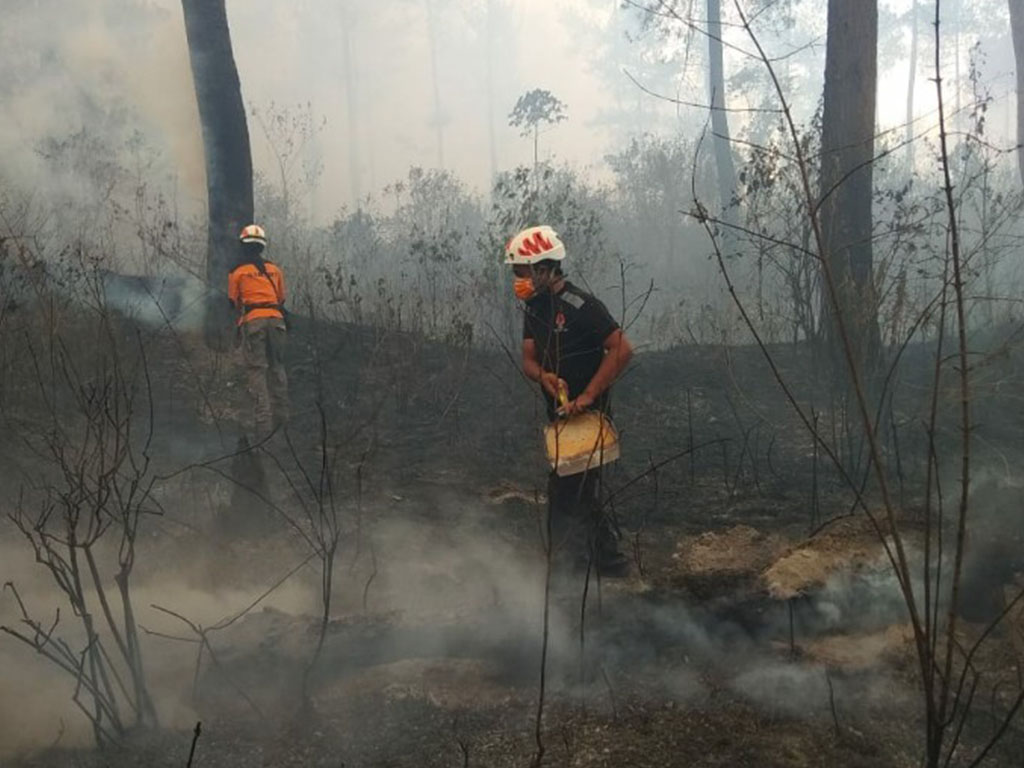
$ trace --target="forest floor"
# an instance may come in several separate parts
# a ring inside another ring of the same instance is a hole
[[[247,408],[239,374],[190,341],[186,345],[155,337],[165,354],[154,354],[156,449],[168,478],[157,487],[165,511],[141,540],[134,583],[148,671],[162,720],[162,729],[128,734],[118,747],[91,749],[87,724],[70,701],[72,684],[8,638],[0,640],[0,662],[12,670],[0,699],[0,760],[6,766],[186,766],[197,720],[194,766],[920,766],[924,725],[913,636],[881,539],[814,448],[757,350],[687,347],[638,355],[637,366],[617,387],[616,412],[625,454],[606,479],[633,568],[628,579],[588,579],[554,569],[545,601],[546,561],[540,537],[545,471],[539,440],[540,407],[505,356],[423,344],[400,337],[381,341],[343,327],[314,335],[300,326],[294,333],[290,361],[295,415],[287,433],[266,445],[260,461],[273,511],[225,479],[238,468],[234,440]],[[335,567],[333,604],[319,661],[309,672],[318,634],[320,570],[305,538],[280,518],[282,511],[301,522],[315,488],[323,424],[340,426],[331,452],[342,536]],[[979,691],[952,764],[971,763],[1017,692],[1018,660],[1010,631],[999,631],[976,663],[998,673]],[[6,579],[17,580],[36,605],[59,604],[13,530],[2,529]],[[1021,766],[1024,724],[1018,717],[986,764]],[[204,627],[244,611],[236,621],[207,635],[215,656],[199,651],[188,626],[151,606],[162,606]],[[809,390],[800,351],[777,349],[783,373]],[[913,552],[920,527],[911,491],[898,521]],[[960,642],[975,639],[984,625],[964,622]],[[10,448],[1,458],[9,466],[28,460]],[[13,608],[4,602],[0,619],[10,622]]]

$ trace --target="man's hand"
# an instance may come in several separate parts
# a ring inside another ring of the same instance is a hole
[[[569,402],[563,407],[559,409],[559,412],[566,417],[569,417],[587,410],[593,406],[595,399],[585,391],[576,398]]]
[[[565,380],[558,377],[554,372],[542,371],[540,378],[540,382],[545,391],[557,402],[559,399],[559,392],[568,393],[568,386]]]
[[[605,355],[597,371],[585,389],[579,396],[559,410],[561,414],[568,417],[584,411],[593,406],[594,402],[602,395],[626,367],[633,355],[632,347],[620,329],[616,329],[604,341]]]

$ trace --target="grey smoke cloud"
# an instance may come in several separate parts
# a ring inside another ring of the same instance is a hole
[[[583,165],[600,157],[607,144],[606,128],[591,123],[606,96],[588,61],[593,52],[572,29],[579,16],[566,16],[573,8],[598,24],[608,10],[594,12],[587,3],[497,2],[489,39],[485,3],[434,2],[439,114],[434,104],[430,41],[425,2],[399,0],[370,5],[313,0],[284,4],[263,0],[229,0],[227,7],[244,99],[250,107],[310,105],[313,113],[327,122],[310,150],[323,161],[325,172],[308,212],[322,219],[351,201],[353,173],[362,193],[379,193],[387,183],[404,177],[410,165],[433,167],[439,164],[435,127],[442,126],[444,166],[481,190],[490,184],[488,109],[493,117],[498,168],[532,162],[532,146],[506,125],[508,112],[521,92],[534,87],[549,88],[570,106],[570,122],[542,136],[541,153]],[[0,89],[8,118],[0,128],[0,174],[40,191],[55,183],[35,149],[45,137],[61,138],[84,128],[118,145],[137,132],[162,155],[160,176],[175,176],[178,202],[186,212],[202,213],[205,193],[202,147],[180,4],[174,0],[107,0],[69,5],[55,0],[10,0],[0,35]],[[277,181],[276,157],[258,125],[250,119],[255,168]],[[348,57],[342,55],[347,33]],[[484,75],[491,60],[490,80]]]
[[[482,509],[484,502],[453,488],[404,499],[384,488],[364,505],[362,559],[352,566],[355,531],[348,531],[336,574],[335,618],[358,622],[369,565],[368,544],[372,539],[379,569],[368,591],[367,627],[383,620],[390,631],[381,634],[369,658],[353,659],[350,647],[331,639],[325,654],[325,674],[345,678],[372,661],[383,665],[407,658],[481,658],[508,669],[508,683],[526,688],[537,681],[543,609],[543,554],[508,535],[494,515],[518,515],[520,525],[531,525],[535,509]],[[783,606],[759,628],[746,628],[709,607],[678,599],[654,600],[605,584],[602,611],[596,609],[596,585],[592,585],[585,666],[579,665],[579,593],[573,585],[557,590],[552,601],[549,682],[556,696],[585,696],[598,703],[607,695],[602,669],[614,691],[630,690],[638,676],[654,677],[642,691],[684,705],[698,705],[710,696],[709,677],[765,711],[806,718],[827,717],[829,695],[824,666],[817,662],[789,662],[770,642],[784,636],[786,616]],[[173,540],[165,530],[141,555],[135,597],[141,623],[152,630],[180,634],[182,625],[148,607],[152,602],[171,608],[206,626],[236,612],[264,590],[270,572],[284,572],[302,557],[300,551],[257,569],[249,558],[239,558],[229,574],[220,551],[188,545],[188,557],[176,558],[173,572],[162,566]],[[246,656],[267,639],[264,628],[273,628],[284,649],[309,649],[309,619],[317,611],[317,574],[308,566],[266,599],[251,617],[212,638],[227,664],[247,665]],[[51,713],[64,713],[69,725],[65,743],[88,743],[88,733],[69,708],[68,687],[41,662],[23,663],[28,650],[0,641],[0,659],[27,671],[13,681],[22,688],[22,733],[9,747],[21,749],[48,743],[60,725]],[[194,647],[145,636],[145,652],[160,707],[168,723],[186,726],[195,715],[188,703]],[[15,578],[34,607],[51,611],[55,596],[26,551],[15,544],[4,553],[2,578]],[[835,673],[833,681],[839,707],[846,709],[902,694],[873,669],[859,679]],[[823,589],[818,599],[852,607],[874,586],[883,597],[892,584],[869,580],[855,588],[838,578]],[[272,689],[249,691],[265,698],[284,681],[262,674],[253,679]],[[0,621],[13,619],[10,600],[0,603]],[[201,527],[186,508],[173,513]],[[11,710],[11,699],[0,694],[0,711]],[[854,627],[859,616],[842,616],[847,626]],[[214,586],[208,576],[213,568],[221,575]],[[11,736],[1,721],[0,735]]]
[[[104,294],[103,299],[106,306],[152,329],[171,328],[180,331],[198,331],[202,325],[205,297],[209,294],[206,286],[199,280],[190,276],[132,276],[104,270],[101,276]]]
[[[403,177],[410,165],[437,165],[436,126],[443,128],[444,165],[478,189],[488,187],[490,170],[488,111],[493,118],[498,168],[531,162],[531,145],[506,124],[509,110],[521,93],[533,87],[547,88],[569,105],[569,121],[542,135],[541,152],[605,174],[601,158],[617,131],[608,121],[609,109],[637,112],[636,130],[682,130],[696,137],[706,115],[642,94],[621,71],[644,72],[644,58],[657,57],[659,48],[650,34],[628,43],[626,35],[635,25],[636,12],[602,0],[503,0],[448,2],[433,0],[438,104],[434,104],[428,3],[415,0],[384,0],[374,4],[320,0],[280,3],[269,0],[228,0],[227,7],[245,101],[252,106],[310,104],[314,113],[328,121],[310,151],[324,162],[324,176],[307,212],[322,222],[350,200],[354,191],[379,194],[384,185]],[[43,136],[63,136],[85,126],[112,138],[117,122],[125,139],[137,128],[164,156],[162,172],[177,178],[175,193],[186,212],[202,212],[205,192],[201,142],[180,6],[176,0],[96,0],[86,3],[8,0],[0,33],[0,93],[7,117],[0,129],[0,173],[45,189],[44,166],[33,150]],[[886,126],[903,121],[905,64],[900,53],[881,74],[880,122]],[[679,72],[679,83],[648,83],[661,93],[701,102],[704,83],[701,69]],[[258,126],[250,125],[256,168],[272,177],[277,173],[274,157]],[[767,34],[766,43],[787,50],[806,41]],[[929,110],[930,83],[920,77],[919,112]],[[798,63],[814,86],[816,59]],[[747,60],[727,55],[729,73],[737,73]],[[1010,115],[1009,101],[998,94],[992,109]],[[689,56],[700,62],[701,46],[694,41]],[[678,53],[679,40],[659,54]],[[906,9],[907,3],[892,1],[894,13]],[[990,121],[997,130],[1005,127],[1002,117]],[[740,112],[733,117],[738,131],[744,119]],[[743,103],[745,96],[738,87],[734,97]],[[798,34],[816,32],[812,24]]]
[[[61,139],[81,130],[101,136],[117,145],[137,131],[165,154],[163,172],[179,178],[181,191],[187,196],[202,195],[204,183],[201,142],[179,6],[169,0],[121,3],[108,0],[70,5],[52,0],[35,3],[16,1],[6,5],[0,41],[0,73],[5,84],[5,112],[9,117],[0,128],[0,149],[4,158],[0,173],[36,191],[47,191],[47,166],[35,150],[45,138]]]

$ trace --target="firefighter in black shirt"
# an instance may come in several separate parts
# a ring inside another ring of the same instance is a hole
[[[525,303],[522,355],[524,374],[541,385],[551,421],[593,408],[608,414],[610,387],[632,358],[632,346],[603,303],[566,280],[560,267],[566,251],[556,232],[549,226],[536,226],[520,232],[506,245],[506,261],[515,270],[515,295]],[[600,468],[560,478],[553,470],[547,483],[553,547],[567,550],[580,566],[593,565],[602,576],[622,576],[628,572],[628,562],[619,550],[615,530],[599,501]]]

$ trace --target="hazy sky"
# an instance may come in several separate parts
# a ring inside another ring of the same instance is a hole
[[[566,12],[586,10],[586,4],[569,0],[515,0],[501,18],[496,42],[487,44],[485,4],[434,0],[445,167],[476,186],[485,187],[490,171],[487,121],[486,58],[488,45],[494,68],[493,104],[499,168],[532,161],[532,145],[507,124],[507,116],[521,92],[537,87],[548,89],[568,104],[569,121],[544,134],[541,150],[577,164],[599,163],[606,143],[601,130],[589,125],[600,102],[602,85],[591,71],[590,51],[578,44],[566,23]],[[438,156],[433,125],[434,108],[427,12],[424,0],[412,0],[369,6],[352,13],[351,40],[359,119],[359,173],[364,194],[404,176],[410,165],[437,166]],[[229,4],[236,54],[246,100],[255,104],[312,102],[313,112],[328,119],[318,141],[325,166],[323,207],[349,195],[348,131],[341,28],[343,20],[335,1],[307,0],[301,5],[256,2],[277,9],[271,16],[272,35],[264,35],[268,20],[240,3]],[[268,157],[258,126],[251,126],[255,155]],[[247,45],[245,41],[264,36],[260,45]]]
[[[494,28],[487,33],[487,0],[297,0],[227,0],[235,53],[246,103],[263,111],[272,103],[296,110],[307,104],[319,127],[301,152],[303,161],[320,160],[324,170],[312,213],[322,222],[351,200],[353,188],[376,195],[388,183],[404,177],[411,165],[432,167],[438,164],[428,6],[433,8],[438,89],[442,112],[444,165],[480,191],[486,188],[491,168],[487,121],[487,61],[490,54],[498,168],[531,162],[531,143],[507,125],[507,116],[518,96],[530,88],[547,88],[568,105],[568,120],[542,135],[541,153],[602,174],[604,157],[617,135],[602,117],[612,108],[633,109],[638,127],[662,130],[676,126],[695,132],[706,117],[700,110],[678,108],[639,93],[620,73],[623,66],[640,73],[643,45],[626,43],[622,28],[625,12],[617,0],[495,0]],[[205,193],[201,144],[179,0],[97,0],[68,8],[62,0],[7,0],[13,4],[0,33],[0,64],[15,72],[28,71],[21,87],[9,87],[0,144],[5,172],[33,169],[32,148],[42,135],[64,135],[89,122],[88,104],[126,103],[141,115],[146,137],[167,152],[184,210],[202,210]],[[1008,141],[1013,128],[1013,64],[1006,38],[989,40],[986,81],[997,100],[989,114],[990,138]],[[892,47],[879,74],[879,123],[884,127],[901,124],[905,114],[909,31],[887,35]],[[819,81],[823,63],[825,2],[821,0],[812,24],[801,25],[790,39],[766,41],[777,51],[811,43],[801,66]],[[931,26],[921,27],[921,72],[917,80],[916,108],[923,125],[934,120],[934,86],[931,82]],[[680,98],[703,101],[703,71],[698,68],[668,84]],[[257,169],[276,174],[272,154],[258,121],[249,120]],[[349,119],[345,60],[346,28],[354,85],[355,123]],[[975,38],[962,38],[961,75],[967,77],[967,51]],[[725,65],[731,74],[744,64],[742,56],[729,52]],[[819,92],[817,85],[800,94],[811,109]],[[911,0],[887,0],[884,6],[905,11]],[[730,31],[730,39],[749,48],[739,29]],[[699,37],[692,43],[699,61],[705,42]],[[47,66],[50,56],[62,66]]]
[[[499,169],[531,161],[531,144],[507,125],[507,116],[518,95],[533,87],[547,88],[568,104],[569,121],[550,130],[542,138],[542,152],[599,172],[614,135],[596,119],[613,97],[611,85],[598,71],[637,70],[641,46],[607,42],[607,51],[595,49],[594,40],[623,34],[613,30],[615,14],[628,14],[617,0],[506,0],[491,42],[487,40],[485,0],[431,0],[436,20],[438,76],[444,123],[444,165],[478,188],[486,188],[489,176],[486,83],[486,46],[494,58],[493,95]],[[348,130],[342,46],[343,15],[338,0],[303,0],[293,3],[229,0],[228,5],[245,98],[254,105],[311,103],[314,114],[328,120],[316,140],[324,166],[322,192],[316,203],[318,218],[327,215],[350,196]],[[427,9],[426,0],[390,0],[374,4],[348,0],[351,48],[359,116],[357,169],[363,194],[404,176],[410,165],[437,166]],[[878,122],[885,128],[905,121],[907,61],[898,60],[880,69]],[[994,96],[1002,97],[994,109],[990,127],[1001,135],[1008,126],[1013,63],[990,54],[987,70]],[[926,124],[934,121],[934,84],[930,82],[931,26],[920,27],[921,72],[917,79],[916,110]],[[703,101],[701,71],[675,83],[681,98]],[[258,125],[250,126],[258,165],[268,168],[270,156]],[[652,114],[671,120],[677,108],[639,94]],[[681,110],[681,116],[691,126],[704,119],[698,110]],[[882,4],[898,12],[909,8],[910,0],[893,0]],[[726,65],[734,70],[744,63],[741,56],[729,54]],[[751,47],[739,29],[729,34],[745,48]],[[822,37],[813,48],[823,63]],[[621,74],[618,88],[633,89]],[[812,42],[796,33],[793,44]],[[902,44],[909,49],[909,29],[902,36]],[[603,52],[619,60],[598,61]],[[964,59],[972,39],[964,39]],[[823,2],[819,30],[824,33]]]

